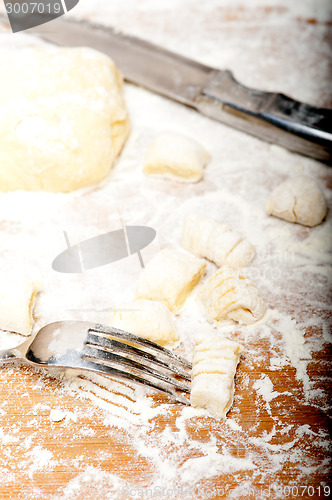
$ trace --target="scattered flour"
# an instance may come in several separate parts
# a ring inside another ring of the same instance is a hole
[[[73,422],[77,422],[77,416],[75,413],[71,412],[64,411],[59,409],[52,409],[49,416],[50,420],[54,422],[58,422],[62,421],[66,419],[72,420]]]
[[[266,402],[268,403],[282,394],[291,396],[292,394],[290,392],[286,391],[280,393],[276,391],[273,391],[273,385],[270,379],[267,375],[263,376],[253,384],[253,387],[259,395],[263,397]]]
[[[45,469],[49,470],[53,468],[57,463],[57,461],[53,459],[53,454],[48,450],[41,447],[37,445],[31,450],[26,453],[27,458],[27,462],[28,463],[24,464],[27,468],[28,477],[31,479],[33,478],[35,472]]]

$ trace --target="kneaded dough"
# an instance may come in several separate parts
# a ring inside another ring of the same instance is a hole
[[[321,223],[327,212],[327,204],[324,195],[314,180],[308,177],[302,176],[292,178],[281,184],[272,192],[266,204],[266,213],[287,221],[301,224],[305,226],[313,227]]]
[[[163,346],[175,344],[180,338],[176,330],[174,320],[172,314],[164,303],[159,301],[143,300],[137,300],[126,306],[121,310],[114,311],[109,314],[106,320],[106,324],[115,328],[130,332],[134,334],[157,343]]]
[[[234,393],[234,379],[241,352],[243,348],[240,344],[226,339],[220,339],[220,336],[211,334],[205,335],[201,334],[195,338],[195,345],[193,359],[191,394],[190,398],[192,406],[206,409],[210,415],[218,419],[224,418],[231,407],[233,403]]]
[[[184,182],[196,182],[203,178],[204,169],[210,158],[210,154],[196,141],[188,137],[179,134],[171,133],[163,133],[155,138],[150,147],[145,158],[144,171],[147,174],[151,174]]]
[[[187,250],[199,257],[204,257],[212,261],[220,267],[225,264],[233,268],[239,268],[247,265],[252,261],[255,256],[255,250],[252,244],[242,238],[240,234],[233,230],[226,224],[222,224],[210,218],[196,214],[189,214],[185,219],[182,237],[182,246]]]
[[[206,269],[206,264],[203,260],[181,251],[164,249],[154,256],[140,275],[136,293],[136,298],[143,298],[153,300],[159,300],[165,303],[171,311],[177,313],[181,308],[188,296],[204,274]]]
[[[198,299],[202,304],[204,313],[208,321],[211,323],[219,322],[223,320],[231,320],[243,324],[251,324],[263,318],[266,311],[266,306],[254,285],[239,272],[225,266],[223,266],[205,282],[198,294]]]
[[[6,331],[15,332],[27,336],[31,335],[33,323],[33,309],[36,295],[38,291],[38,284],[32,280],[18,276],[5,273],[0,273],[0,329]]]
[[[106,56],[89,48],[57,48],[31,48],[12,50],[0,49],[0,72],[3,76],[0,80],[0,191],[20,190],[69,191],[99,182],[107,176],[129,133],[129,122],[122,91],[122,79],[113,62]]]

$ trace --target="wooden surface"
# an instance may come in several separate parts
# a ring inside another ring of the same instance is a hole
[[[4,435],[10,437],[14,442],[2,441],[0,466],[8,469],[8,477],[2,486],[1,498],[133,498],[138,497],[140,491],[147,491],[154,473],[154,464],[139,456],[130,442],[130,435],[105,423],[105,414],[88,400],[81,399],[76,395],[66,393],[57,380],[46,378],[25,368],[11,369],[7,367],[0,372],[1,394],[1,408],[6,415],[2,425]],[[225,473],[196,483],[194,476],[190,482],[182,483],[180,477],[169,488],[174,490],[173,498],[181,498],[176,492],[176,488],[194,488],[193,498],[229,498],[229,493],[240,484],[249,481],[252,498],[280,498],[330,498],[323,494],[323,487],[329,484],[329,476],[325,473],[302,473],[303,457],[310,455],[313,464],[324,463],[328,455],[317,439],[321,432],[328,428],[329,421],[325,411],[306,402],[301,397],[301,384],[295,381],[295,369],[289,368],[274,374],[268,368],[269,355],[267,351],[264,360],[248,368],[244,357],[238,371],[237,381],[238,393],[241,387],[241,397],[236,397],[234,406],[227,418],[235,418],[242,427],[242,432],[231,432],[225,423],[220,424],[211,419],[194,417],[187,426],[188,435],[203,442],[209,440],[212,434],[216,439],[216,446],[221,454],[226,442],[233,457],[244,458],[251,452],[260,468],[257,479],[253,479],[253,471],[240,471],[230,474]],[[285,461],[276,472],[270,475],[271,481],[262,481],[260,475],[264,473],[261,461],[266,459],[266,471],[270,466],[269,461],[280,454],[272,448],[293,443],[295,433],[291,430],[282,438],[272,439],[270,455],[249,443],[247,438],[270,433],[275,425],[276,415],[280,426],[309,426],[311,434],[304,436],[291,445],[289,452],[289,462],[286,451]],[[292,391],[293,397],[280,396],[270,403],[270,410],[262,405],[258,413],[255,392],[252,385],[263,374],[269,374],[277,392]],[[321,351],[311,364],[310,377],[320,387],[326,387],[324,366],[331,362],[331,355]],[[167,416],[155,419],[153,433],[161,432],[167,427],[174,428],[175,418],[179,415],[180,407],[173,404]],[[49,417],[50,408],[61,408],[78,416],[77,422],[70,421],[52,422]],[[28,454],[36,445],[52,453],[51,463],[38,463],[38,448],[34,454]],[[117,490],[109,473],[116,475],[122,480],[122,486]],[[191,458],[201,456],[188,448],[187,455]],[[263,344],[255,346],[255,350],[261,354],[265,350]],[[246,390],[242,383],[247,375],[251,380]],[[89,429],[93,435],[83,436],[81,429]],[[298,495],[291,495],[289,488],[298,488]],[[165,403],[165,400],[155,397],[155,404]],[[237,498],[248,498],[246,491]],[[293,453],[296,449],[299,453],[294,461]],[[24,444],[27,439],[31,439],[30,446]],[[14,471],[13,480],[9,479]]]
[[[257,270],[262,262],[268,279],[256,278],[268,307],[294,322],[310,348],[311,359],[304,359],[305,375],[301,374],[301,354],[291,353],[287,362],[286,341],[287,325],[280,329],[281,321],[271,320],[268,332],[263,324],[254,330],[233,328],[231,337],[246,346],[237,373],[234,405],[223,423],[202,415],[185,418],[181,405],[171,404],[159,396],[136,394],[116,400],[117,389],[95,399],[88,391],[78,390],[38,371],[9,364],[0,368],[0,499],[43,499],[194,498],[210,499],[229,498],[328,498],[329,473],[328,406],[331,399],[329,329],[331,325],[331,294],[328,277],[330,260],[324,252],[325,261],[320,261],[316,254],[296,263],[269,258],[258,260]],[[148,1],[135,6],[129,1],[115,7],[85,2],[81,10],[82,16],[116,25],[122,29],[221,68],[229,67],[244,84],[289,93],[292,97],[323,106],[331,106],[330,67],[328,62],[329,16],[327,3],[319,10],[313,1],[310,10],[293,10],[284,2],[257,3],[235,7],[227,3],[213,2],[213,9],[193,0],[190,6],[184,1],[177,12],[174,5],[161,3],[156,12]],[[278,182],[286,178],[290,171],[314,175],[325,189],[332,186],[331,172],[324,165],[286,153],[227,129],[205,118],[196,118],[193,112],[151,95],[128,88],[128,100],[133,107],[133,91],[142,101],[134,109],[133,128],[135,134],[149,126],[146,142],[153,130],[176,123],[202,137],[212,147],[216,144],[215,162],[207,172],[205,182],[186,188],[186,197],[193,199],[218,188],[255,200],[255,186],[261,182],[264,196]],[[174,183],[149,182],[149,189],[157,194],[145,199],[152,212],[158,213],[158,200],[170,200],[161,218],[176,221],[185,188]],[[11,247],[6,238],[14,238],[20,256],[20,232],[24,233],[26,223],[7,221],[0,212],[1,244],[7,259]],[[77,222],[90,222],[95,217],[96,231],[101,233],[103,214],[97,200],[98,191],[86,213],[84,201],[77,204]],[[275,223],[278,231],[274,244],[289,233],[299,244],[318,232],[279,221]],[[140,138],[130,156],[124,151],[124,170],[116,170],[124,180],[139,163]],[[119,193],[128,222],[135,209],[130,202],[140,185]],[[268,402],[254,386],[268,376],[273,386],[273,398]],[[52,409],[61,409],[66,416],[57,423],[50,418]],[[170,236],[158,226],[162,244],[177,241]],[[156,416],[147,417],[144,408],[146,399]],[[243,228],[252,226],[252,238],[257,220],[250,218]],[[180,318],[181,328],[188,331],[192,323]],[[47,322],[55,318],[43,314],[37,321]],[[324,267],[324,273],[310,269],[310,264]],[[284,364],[275,369],[271,363],[279,358]],[[215,181],[214,175],[223,168],[226,173]],[[218,151],[219,138],[225,137],[223,147]],[[24,45],[28,38],[18,38],[18,43]],[[102,409],[103,396],[108,406]],[[146,110],[145,103],[151,103],[151,109]],[[278,281],[273,278],[279,270]]]

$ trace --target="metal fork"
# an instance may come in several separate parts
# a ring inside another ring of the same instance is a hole
[[[189,406],[190,400],[181,393],[190,394],[191,363],[167,349],[153,342],[124,331],[98,324],[80,321],[59,321],[44,326],[30,338],[15,348],[0,351],[0,363],[21,359],[35,366],[67,368],[89,371],[135,382],[146,385],[163,393],[175,400]]]

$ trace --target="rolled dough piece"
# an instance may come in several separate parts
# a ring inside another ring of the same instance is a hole
[[[38,291],[38,284],[28,279],[22,279],[19,277],[3,273],[0,273],[0,330],[15,332],[27,336],[31,335],[33,323],[33,309],[36,295]]]
[[[248,265],[255,256],[255,250],[252,244],[242,238],[239,233],[232,231],[230,227],[226,224],[222,224],[208,217],[201,216],[196,214],[189,214],[185,219],[182,237],[182,246],[187,250],[199,257],[204,257],[214,262],[220,267],[225,264],[233,268],[237,268]]]
[[[144,173],[151,174],[184,182],[196,182],[203,178],[204,169],[210,158],[210,154],[198,143],[194,140],[185,136],[173,133],[163,133],[155,138],[150,147],[147,154],[144,165]]]
[[[263,318],[266,311],[266,307],[255,286],[239,272],[225,266],[220,269],[205,282],[197,296],[203,307],[204,313],[207,319],[211,323],[217,323],[223,320],[231,320],[243,324],[251,324]]]
[[[129,122],[122,91],[122,79],[114,64],[107,56],[88,48],[22,48],[15,50],[0,50],[0,74],[6,76],[0,79],[0,191],[21,190],[68,191],[100,182],[107,176],[129,133]]]
[[[177,313],[180,309],[188,296],[204,274],[206,269],[206,265],[204,261],[184,252],[173,250],[164,249],[154,256],[140,275],[138,286],[136,292],[136,297],[153,300],[159,300],[165,303],[171,311]]]
[[[301,224],[305,226],[313,227],[321,223],[327,212],[327,204],[324,195],[314,180],[308,177],[302,176],[289,179],[277,187],[271,194],[266,204],[266,213],[287,221]]]
[[[140,299],[133,302],[125,307],[121,310],[111,312],[106,320],[106,324],[111,326],[134,334],[150,340],[163,346],[173,344],[179,340],[179,336],[176,330],[174,320],[172,314],[164,303],[156,301]]]
[[[206,409],[210,415],[218,419],[224,418],[231,407],[233,403],[234,393],[234,379],[241,352],[243,348],[240,344],[227,340],[222,340],[216,335],[210,334],[205,336],[201,335],[195,338],[195,345],[193,359],[191,394],[190,398],[192,406]]]

